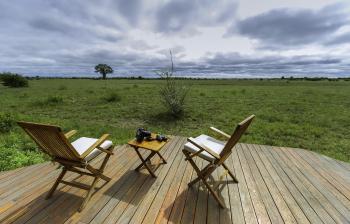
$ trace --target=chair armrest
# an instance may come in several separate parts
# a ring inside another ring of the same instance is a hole
[[[66,133],[65,132],[65,136],[67,139],[71,137],[78,132],[76,131],[78,130],[72,130],[70,131]]]
[[[107,149],[101,148],[103,147],[98,146],[97,149],[99,149],[101,151],[111,155],[113,155],[115,154],[111,151]]]
[[[227,138],[227,139],[231,138],[231,136],[224,132],[214,127],[210,127],[211,130]]]
[[[201,150],[203,151],[203,150],[207,152],[214,157],[218,159],[220,159],[220,155],[216,153],[212,150],[199,142],[195,139],[191,137],[187,139],[188,141],[197,147]]]
[[[103,134],[99,139],[84,152],[80,157],[83,159],[91,153],[95,148],[99,148],[100,145],[105,141],[106,141],[109,136],[109,134]]]

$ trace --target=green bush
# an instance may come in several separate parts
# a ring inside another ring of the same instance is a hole
[[[40,153],[37,149],[33,150],[26,150],[24,149],[21,141],[17,139],[18,140],[11,143],[0,144],[0,171],[10,170],[21,167],[30,165],[44,162],[48,158],[45,158],[44,154]]]
[[[112,92],[108,94],[103,98],[106,102],[117,102],[121,100],[121,98],[119,94],[114,92]]]
[[[18,74],[10,73],[2,73],[1,75],[0,73],[0,78],[2,82],[3,85],[6,86],[15,88],[22,87],[28,87],[28,80],[22,76]]]
[[[47,103],[50,104],[56,104],[63,103],[63,98],[60,96],[48,96],[48,98],[46,100]]]
[[[174,68],[171,51],[170,50],[171,64],[171,69],[168,71],[162,72],[157,74],[162,78],[160,79],[162,79],[166,80],[165,81],[164,85],[160,87],[159,93],[160,95],[161,101],[171,115],[176,118],[180,117],[183,115],[185,106],[185,100],[187,95],[189,91],[189,88],[181,83],[180,83],[178,79],[177,81],[173,75]]]
[[[61,84],[58,88],[58,90],[66,90],[68,88],[66,86],[62,85]]]
[[[38,100],[33,101],[32,104],[34,106],[38,106],[55,105],[60,104],[64,102],[63,98],[61,96],[53,95],[52,96],[48,96],[46,99]]]
[[[0,113],[0,133],[5,133],[10,131],[15,125],[15,117],[9,113]]]

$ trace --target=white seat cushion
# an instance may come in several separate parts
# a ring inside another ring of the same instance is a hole
[[[82,137],[78,139],[71,143],[78,153],[80,155],[82,155],[89,147],[95,143],[98,139],[92,138]],[[84,158],[86,159],[84,160],[89,161],[94,158],[102,152],[102,151],[96,148],[89,154],[89,155]],[[100,146],[101,148],[106,149],[107,149],[112,146],[112,142],[108,140],[105,140]]]
[[[199,136],[194,139],[196,140],[202,144],[218,154],[220,154],[222,151],[226,143],[222,141],[216,140],[216,139],[206,135],[203,134]],[[184,145],[184,149],[192,153],[195,153],[199,151],[200,149],[191,143],[189,142],[188,142]],[[198,156],[202,157],[204,159],[211,161],[215,159],[214,157],[207,152],[206,151],[202,151]]]

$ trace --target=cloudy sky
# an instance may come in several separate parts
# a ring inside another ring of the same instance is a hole
[[[346,0],[342,1],[326,0],[239,0],[106,0],[13,0],[0,2],[1,13],[0,18],[0,71],[11,71],[28,75],[83,76],[94,76],[94,66],[98,63],[111,64],[115,71],[115,76],[146,75],[155,76],[155,71],[169,66],[169,48],[173,53],[177,75],[219,77],[248,77],[313,76],[345,77],[350,75],[350,2]]]

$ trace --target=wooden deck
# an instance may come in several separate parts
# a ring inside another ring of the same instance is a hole
[[[67,186],[61,186],[51,199],[45,201],[44,197],[56,178],[59,172],[56,166],[50,163],[41,164],[6,172],[0,173],[0,223],[148,223],[284,223],[350,223],[350,165],[306,150],[246,144],[240,144],[235,148],[234,152],[228,160],[228,164],[239,180],[239,184],[227,182],[227,175],[222,178],[227,183],[219,187],[221,197],[224,199],[227,209],[221,209],[201,184],[196,184],[191,188],[187,188],[187,183],[196,176],[190,164],[185,161],[181,150],[186,139],[182,137],[175,137],[165,147],[162,153],[169,164],[160,165],[156,171],[157,178],[152,178],[144,169],[139,172],[132,171],[140,162],[134,151],[126,145],[115,147],[115,154],[110,160],[106,170],[112,181],[102,187],[92,198],[81,214],[77,212],[85,191]],[[80,177],[71,173],[67,178],[76,180],[85,183],[92,181],[90,177]],[[213,177],[217,180],[224,169],[220,169]],[[158,158],[154,156],[153,163],[159,162]],[[94,162],[101,162],[100,157]],[[201,167],[206,164],[200,163]]]

